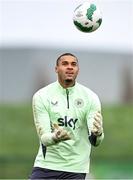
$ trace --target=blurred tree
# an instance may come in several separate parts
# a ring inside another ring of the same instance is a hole
[[[123,88],[122,94],[122,98],[123,102],[127,104],[127,103],[130,104],[128,103],[133,103],[133,80],[131,67],[130,65],[131,63],[126,62],[126,66],[125,64],[122,71],[122,77],[121,75],[122,79],[122,87],[123,85],[122,90]]]

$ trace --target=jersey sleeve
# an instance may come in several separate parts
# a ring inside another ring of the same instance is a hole
[[[51,145],[55,143],[52,137],[53,137],[53,133],[51,132],[52,130],[49,116],[48,109],[48,104],[47,100],[41,99],[40,94],[36,93],[33,97],[32,105],[33,111],[34,121],[37,132],[37,133],[42,144],[44,144],[46,146]]]

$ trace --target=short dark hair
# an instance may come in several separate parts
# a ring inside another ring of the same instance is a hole
[[[78,63],[78,60],[76,56],[74,54],[70,53],[64,53],[62,54],[58,57],[56,61],[56,65],[58,66],[60,59],[64,56],[71,56],[75,58],[76,58],[76,59]]]

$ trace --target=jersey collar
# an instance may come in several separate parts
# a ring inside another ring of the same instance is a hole
[[[75,82],[75,85],[71,87],[67,88],[62,87],[58,81],[58,79],[56,82],[58,87],[60,91],[64,94],[66,93],[66,88],[69,92],[70,95],[74,90],[77,84],[77,82]]]

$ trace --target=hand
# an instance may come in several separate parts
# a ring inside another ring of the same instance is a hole
[[[94,119],[92,133],[97,136],[99,136],[103,133],[102,120],[102,115],[100,111],[99,111],[95,114]]]
[[[54,135],[53,139],[58,142],[61,141],[70,140],[71,138],[70,137],[70,133],[68,132],[64,129],[56,124],[53,124],[54,134]]]

